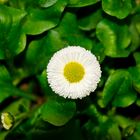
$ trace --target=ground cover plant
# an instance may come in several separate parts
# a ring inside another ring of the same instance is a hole
[[[32,140],[45,139],[52,140],[56,139],[65,140],[140,140],[140,0],[0,0],[0,114],[1,118],[0,131],[0,140]],[[81,46],[95,55],[100,65],[102,71],[100,80],[95,91],[91,92],[90,95],[80,99],[65,98],[55,93],[49,85],[46,70],[49,61],[54,54],[67,46]]]

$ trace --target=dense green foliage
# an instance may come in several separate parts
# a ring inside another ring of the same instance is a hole
[[[0,113],[5,112],[9,112],[15,117],[15,122],[13,126],[9,131],[1,127],[0,136],[0,140],[31,140],[45,139],[52,140],[56,139],[65,140],[119,140],[123,139],[130,140],[140,140],[140,50],[140,0],[0,0]],[[89,96],[80,100],[75,100],[65,99],[55,94],[48,85],[46,75],[46,67],[50,58],[55,52],[69,45],[76,45],[81,46],[89,50],[96,55],[101,65],[102,73],[101,80],[96,91]]]

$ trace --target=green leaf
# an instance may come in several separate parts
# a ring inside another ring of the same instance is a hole
[[[63,18],[60,24],[55,30],[56,31],[60,34],[61,39],[65,44],[65,46],[71,45],[72,47],[72,45],[76,46],[80,46],[85,48],[91,50],[92,46],[92,41],[83,34],[84,33],[80,31],[77,24],[77,20],[75,15],[71,13],[66,13]]]
[[[89,31],[96,28],[97,23],[102,19],[102,12],[100,9],[96,11],[92,13],[91,13],[87,16],[83,17],[78,20],[79,28],[86,31]]]
[[[45,7],[46,8],[51,6],[55,4],[58,0],[39,0],[39,3],[41,7]]]
[[[76,106],[75,102],[71,101],[58,97],[53,97],[55,98],[49,98],[41,110],[41,117],[43,120],[48,122],[56,126],[61,126],[67,123],[74,115],[76,110]]]
[[[132,1],[130,0],[102,0],[102,7],[104,11],[108,14],[112,16],[114,16],[120,19],[122,19],[128,16],[132,10]]]
[[[29,7],[36,8],[34,7],[41,8],[47,8],[54,5],[58,0],[35,0],[37,1],[33,0],[23,0],[25,1],[17,0],[11,0],[7,2],[9,3],[8,4],[12,7],[14,7],[18,9],[25,9],[26,11]]]
[[[0,138],[1,140],[5,140],[5,138],[8,133],[8,131],[4,131],[0,133]]]
[[[26,98],[28,99],[35,100],[35,99],[36,98],[31,95],[17,88],[13,85],[11,84],[13,83],[6,83],[5,81],[5,83],[1,81],[0,82],[0,103],[1,103],[7,98],[12,96],[16,96]]]
[[[136,103],[136,105],[140,107],[140,98],[137,98]]]
[[[85,127],[87,131],[86,130],[87,135],[91,138],[89,139],[100,140],[121,140],[121,133],[117,124],[111,119],[107,119],[106,121],[98,123],[97,125],[94,121],[94,119],[92,123],[91,120],[86,123],[84,127]]]
[[[10,76],[10,75],[7,70],[4,66],[0,66],[0,103],[8,97],[10,96],[10,93],[6,92],[5,92],[7,88],[8,83],[11,83],[12,81],[11,77]]]
[[[131,140],[139,140],[140,136],[140,123],[137,123],[136,125],[136,129],[135,127],[133,131],[135,132],[130,136],[126,137],[126,139]]]
[[[128,47],[131,42],[131,38],[130,33],[128,29],[128,26],[126,25],[120,25],[116,23],[106,19],[105,19],[98,23],[98,24],[96,28],[96,33],[97,37],[101,42],[104,45],[105,49],[105,53],[107,56],[114,57],[127,57],[129,55],[130,51],[130,49]]]
[[[21,90],[15,87],[12,83],[12,79],[9,73],[5,67],[4,66],[0,66],[0,103],[2,102],[7,98],[11,96],[17,96],[26,98],[33,99],[33,97],[27,94]]]
[[[46,96],[47,94],[47,97],[53,95],[54,97],[54,93],[50,87],[48,81],[47,80],[47,76],[46,69],[39,75],[37,75],[37,78],[39,82],[41,89]]]
[[[23,27],[26,34],[29,34],[34,35],[39,34],[50,29],[54,27],[58,24],[60,17],[67,3],[67,1],[61,0],[58,1],[52,6],[45,9],[41,8],[33,8],[31,7],[27,9],[28,14],[24,25]]]
[[[140,14],[139,13],[135,15],[132,19],[139,34],[140,34]]]
[[[118,70],[116,71],[110,75],[107,81],[103,90],[102,97],[103,95],[102,99],[103,107],[106,107],[111,101],[112,103],[112,105],[118,107],[126,107],[130,105],[135,102],[137,95],[136,97],[136,93],[132,87],[132,81],[131,77],[127,71],[123,70]]]
[[[100,63],[104,61],[103,60],[105,59],[105,52],[104,54],[105,49],[103,45],[100,43],[94,43],[91,51],[94,53],[92,54],[95,54],[97,58],[100,62]]]
[[[128,127],[129,126],[134,124],[134,121],[129,118],[119,115],[115,115],[117,116],[114,116],[114,119],[117,124],[122,128],[124,129]]]
[[[22,21],[26,14],[24,11],[1,5],[0,6],[0,32],[1,30],[0,38],[0,59],[8,59],[18,54],[24,50],[26,43],[26,37],[22,30]]]
[[[38,40],[31,42],[27,50],[24,64],[27,71],[31,74],[32,74],[36,73],[45,69],[47,64],[49,60],[51,55],[57,51],[64,47],[64,43],[62,42],[59,34],[57,34],[59,33],[53,30],[50,30],[46,36],[39,40]]]
[[[101,0],[88,0],[84,1],[80,0],[70,0],[69,3],[69,5],[67,6],[72,7],[82,7],[91,5],[96,3],[100,1]]]
[[[0,81],[3,82],[12,82],[12,79],[10,75],[5,66],[0,65]]]
[[[130,47],[131,51],[135,51],[139,46],[140,44],[140,40],[139,33],[137,29],[136,24],[133,19],[132,19],[131,23],[129,27],[129,30],[131,35],[131,39],[132,39]]]
[[[134,55],[134,58],[137,65],[140,65],[140,52],[136,52],[132,55]]]
[[[137,92],[140,93],[140,76],[139,78],[140,72],[140,65],[139,65],[135,67],[131,67],[127,70],[129,71],[132,78],[133,84],[134,87]]]
[[[1,111],[0,112],[9,112],[13,115],[16,116],[22,114],[20,113],[28,112],[30,109],[30,100],[24,99],[23,98],[18,100],[14,102],[13,102],[3,110]]]

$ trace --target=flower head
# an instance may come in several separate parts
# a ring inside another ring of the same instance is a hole
[[[99,81],[100,81],[101,73],[100,65],[95,56],[89,51],[79,46],[69,46],[63,49],[62,49],[54,54],[52,58],[51,58],[47,67],[47,75],[49,84],[53,91],[61,96],[73,99],[82,98],[88,95],[95,90]]]
[[[8,112],[5,112],[1,114],[1,120],[3,127],[7,130],[8,130],[12,127],[14,123],[14,119],[13,115]]]

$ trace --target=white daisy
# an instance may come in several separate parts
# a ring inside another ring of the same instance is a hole
[[[47,67],[47,75],[49,84],[53,91],[61,96],[73,99],[82,98],[88,95],[95,90],[99,81],[100,81],[101,73],[100,65],[95,56],[89,51],[79,46],[69,46],[66,48],[62,49],[54,54],[52,58],[51,58]]]

